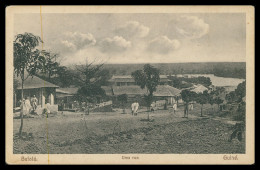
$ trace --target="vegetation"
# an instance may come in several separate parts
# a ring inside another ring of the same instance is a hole
[[[223,101],[220,97],[216,97],[215,100],[216,105],[217,104],[219,109],[221,108],[219,107],[221,103],[222,105]]]
[[[77,92],[77,97],[80,102],[89,102],[94,103],[99,102],[100,99],[104,96],[105,96],[105,92],[101,87],[101,82],[103,81],[104,73],[102,70],[102,68],[103,64],[97,65],[93,65],[93,63],[92,63],[79,67],[77,65],[76,70],[77,70],[79,74],[75,77],[77,80],[79,88]]]
[[[127,94],[121,94],[123,95],[119,95],[117,99],[121,102],[121,104],[123,107],[123,112],[125,115],[125,109],[127,102],[128,97]]]
[[[166,63],[150,64],[155,68],[159,69],[161,74],[169,75],[184,74],[214,74],[215,76],[226,77],[237,78],[241,78],[245,79],[246,77],[246,66],[245,62],[215,62],[213,63]],[[120,75],[124,72],[124,75],[129,75],[136,70],[138,70],[142,69],[143,65],[144,64],[107,64],[103,66],[105,67],[104,68],[109,70],[113,75]]]
[[[43,43],[40,37],[34,35],[30,33],[26,33],[22,34],[15,35],[15,39],[13,43],[14,51],[14,71],[16,75],[16,76],[21,78],[21,84],[22,88],[21,95],[22,101],[24,98],[23,92],[24,88],[24,82],[29,76],[33,76],[34,75],[39,71],[40,71],[44,72],[46,68],[48,55],[48,54],[50,54],[45,51],[41,51],[38,49],[36,49],[40,42]],[[23,125],[23,109],[21,109],[21,125],[19,130],[19,134],[21,137]]]
[[[148,95],[145,95],[145,98],[148,110],[148,119],[149,121],[149,116],[150,106],[153,100],[153,92],[156,91],[156,87],[159,85],[160,79],[159,74],[159,70],[156,68],[155,68],[149,64],[145,64],[147,65],[144,65],[143,70],[137,70],[135,71],[131,74],[135,81],[137,85],[139,85],[142,89],[147,88]]]
[[[201,84],[205,86],[206,87],[208,87],[213,84],[212,83],[209,77],[201,77],[203,76],[188,78],[183,77],[169,76],[169,80],[171,80],[170,85],[176,88],[180,89],[192,87],[192,84]]]
[[[201,104],[201,118],[203,115],[203,105],[208,103],[209,99],[209,95],[207,91],[202,92],[204,93],[199,93],[196,98],[196,102],[200,104]]]
[[[185,102],[184,109],[184,117],[186,117],[186,115],[188,119],[188,114],[189,111],[188,106],[190,102],[196,100],[197,94],[194,92],[187,90],[183,90],[181,93],[182,100]]]
[[[235,94],[237,97],[237,101],[240,102],[242,101],[243,97],[247,96],[246,95],[246,81],[243,82],[238,85],[236,91],[235,89]]]

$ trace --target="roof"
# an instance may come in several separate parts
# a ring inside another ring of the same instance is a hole
[[[146,94],[147,91],[144,89],[142,89],[138,86],[134,86],[135,85],[131,86],[115,86],[111,87],[113,88],[113,91],[114,95],[119,95],[123,94],[132,95],[142,95]]]
[[[176,96],[180,95],[181,91],[181,90],[178,89],[168,85],[159,85],[153,95],[156,96],[163,96],[161,97],[166,96]]]
[[[75,95],[61,93],[57,93],[56,96],[56,98],[71,97]]]
[[[135,82],[134,78],[130,75],[123,75],[117,76],[113,75],[111,79],[108,81],[113,82]],[[160,75],[160,81],[168,81],[168,79],[166,75]]]
[[[34,75],[33,77],[29,76],[24,82],[24,86],[23,89],[32,89],[36,88],[51,87],[56,88],[60,87],[56,85],[42,79]],[[17,88],[18,89],[22,89],[22,81],[20,77],[15,77],[15,79],[17,79],[19,84]]]
[[[135,82],[134,78],[112,78],[108,81],[113,82]]]
[[[78,89],[79,88],[74,88],[76,87],[72,88],[60,88],[56,89],[56,93],[60,93],[69,94],[73,95],[77,93]]]
[[[106,92],[107,96],[107,90],[109,94],[113,95],[119,95],[125,94],[130,95],[143,95],[147,94],[147,90],[146,89],[142,89],[138,86],[134,85],[131,86],[114,86],[112,87],[113,91],[113,94],[111,92],[111,91],[109,93],[109,89],[111,90],[111,87],[107,86],[102,86],[102,87]],[[163,97],[168,96],[177,96],[180,94],[181,90],[178,89],[168,85],[159,85],[153,95],[156,96],[160,97],[159,96]]]
[[[203,93],[203,92],[208,90],[209,89],[204,86],[200,84],[195,86],[194,84],[195,88],[190,91],[192,91],[198,93]]]

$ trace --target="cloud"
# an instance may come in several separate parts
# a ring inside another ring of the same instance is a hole
[[[167,34],[171,37],[183,38],[194,39],[200,38],[207,34],[209,31],[209,24],[205,23],[203,19],[199,18],[196,16],[182,16],[174,19],[169,22],[167,28]]]
[[[77,49],[76,45],[66,40],[62,40],[60,41],[62,45],[66,48],[68,48],[72,50],[73,51]]]
[[[92,62],[96,64],[100,64],[106,62],[109,58],[108,56],[102,53],[94,46],[93,47],[85,48],[84,48],[73,53],[73,55],[71,54],[64,56],[61,62],[62,65],[68,65],[81,64],[85,64],[87,60],[89,62],[87,63],[92,63]]]
[[[150,28],[143,25],[136,21],[129,21],[127,22],[123,25],[122,25],[115,29],[115,33],[128,39],[133,38],[141,38],[145,37],[149,34]]]
[[[147,50],[153,52],[159,53],[162,54],[166,54],[179,48],[180,46],[180,42],[176,39],[170,40],[172,39],[170,39],[166,36],[161,36],[159,37],[158,37],[150,41],[148,44]]]
[[[120,36],[116,36],[112,38],[106,38],[102,40],[98,43],[99,49],[103,52],[122,52],[126,50],[131,47],[131,42],[124,39],[124,38]]]
[[[96,40],[92,34],[88,33],[84,34],[85,33],[75,32],[66,32],[62,35],[64,35],[60,41],[59,40],[60,47],[60,51],[63,52],[76,52],[74,51],[82,49],[87,46],[91,46],[96,44]]]

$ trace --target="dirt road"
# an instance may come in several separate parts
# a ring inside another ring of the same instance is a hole
[[[220,153],[245,153],[245,145],[244,138],[242,142],[235,140],[227,142],[232,129],[232,125],[219,120],[215,120],[210,117],[199,117],[199,109],[191,111],[189,118],[182,118],[184,110],[180,109],[175,114],[171,110],[158,110],[150,114],[151,121],[146,121],[147,116],[147,112],[141,112],[136,116],[132,116],[129,109],[126,114],[121,114],[121,111],[102,113],[95,113],[85,116],[81,113],[76,113],[64,112],[64,115],[59,114],[48,118],[42,117],[29,118],[24,120],[24,130],[27,134],[31,133],[32,137],[24,139],[19,139],[14,135],[14,153],[34,153],[67,154],[72,153],[76,154],[89,153],[93,154],[96,153]],[[20,121],[19,119],[14,119],[14,134],[18,132]]]

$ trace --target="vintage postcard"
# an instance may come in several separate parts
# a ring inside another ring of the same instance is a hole
[[[7,6],[6,11],[6,135],[6,164],[13,164],[255,164],[255,111],[254,60],[255,14],[253,6]]]

